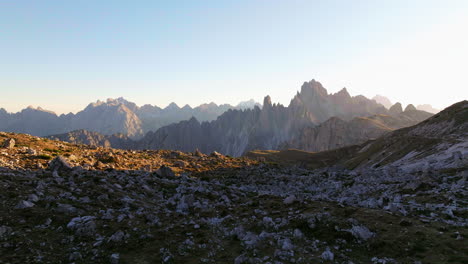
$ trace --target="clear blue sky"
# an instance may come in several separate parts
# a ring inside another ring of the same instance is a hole
[[[331,93],[346,86],[352,95],[363,94],[371,97],[377,94],[387,95],[393,102],[421,104],[428,103],[441,108],[463,99],[468,99],[466,80],[468,65],[468,1],[440,0],[381,0],[273,1],[154,1],[70,1],[0,0],[0,106],[10,111],[17,111],[29,105],[40,106],[60,113],[79,110],[93,100],[122,96],[141,105],[147,103],[165,106],[173,101],[182,106],[187,103],[193,106],[206,102],[233,103],[253,98],[260,102],[268,93],[274,102],[288,103],[303,82],[314,78],[322,82]]]

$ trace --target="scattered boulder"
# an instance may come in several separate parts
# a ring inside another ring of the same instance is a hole
[[[123,240],[125,237],[125,233],[122,231],[120,230],[118,231],[111,236],[108,240],[110,242],[115,242],[117,243],[123,241]]]
[[[110,263],[113,264],[118,264],[120,259],[120,255],[119,253],[115,253],[111,255],[110,258]]]
[[[193,156],[198,157],[204,157],[204,154],[197,149],[196,149],[193,154]]]
[[[188,166],[188,163],[182,160],[177,160],[179,161],[174,162],[174,166],[182,168],[184,168]]]
[[[75,207],[69,204],[66,204],[58,203],[57,208],[56,206],[55,211],[63,213],[72,214],[79,212],[77,211],[79,210]]]
[[[39,197],[35,194],[31,194],[28,196],[28,200],[32,202],[37,202],[39,201]]]
[[[361,241],[366,241],[373,237],[376,234],[372,232],[366,227],[361,225],[354,225],[350,230],[351,234],[357,239]]]
[[[0,226],[0,239],[2,239],[7,237],[12,233],[13,229],[7,226]]]
[[[35,204],[29,201],[23,200],[19,202],[15,207],[15,209],[23,209],[33,207]]]
[[[284,250],[293,250],[294,248],[294,246],[289,238],[286,238],[281,241],[281,249]]]
[[[72,166],[69,164],[65,158],[61,156],[58,156],[49,162],[48,169],[52,170],[53,171],[67,171],[72,170]]]
[[[89,236],[93,235],[96,230],[96,223],[93,221],[97,218],[93,216],[84,216],[82,217],[76,217],[71,220],[67,225],[67,229],[68,228],[72,230],[75,230],[75,234],[81,236]]]
[[[173,170],[169,167],[162,165],[156,172],[159,176],[164,177],[175,177],[175,174]]]
[[[5,140],[2,145],[2,148],[5,148],[10,149],[14,147],[16,142],[15,141],[13,138],[9,138]]]
[[[213,151],[210,155],[210,157],[221,158],[225,157],[224,156],[218,152],[217,151]]]
[[[325,251],[321,254],[321,258],[324,260],[328,261],[332,261],[334,260],[334,256],[333,252],[331,252],[329,247],[327,247]]]
[[[69,261],[74,261],[83,259],[82,258],[82,257],[81,253],[77,252],[72,252],[69,257]]]
[[[27,154],[32,155],[37,155],[37,151],[34,149],[30,148],[29,147],[26,151]]]
[[[286,206],[287,205],[294,203],[296,201],[296,197],[295,195],[291,195],[289,196],[283,200],[283,202]]]

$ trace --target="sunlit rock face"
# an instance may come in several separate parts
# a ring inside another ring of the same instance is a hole
[[[270,95],[264,98],[263,107],[245,111],[233,110],[228,111],[213,121],[200,123],[196,120],[185,121],[162,128],[153,133],[148,133],[139,143],[138,147],[153,149],[161,148],[178,149],[185,151],[193,151],[197,149],[206,153],[217,151],[228,155],[239,156],[253,149],[280,149],[289,147],[314,151],[331,149],[354,144],[359,144],[382,135],[389,131],[418,123],[432,115],[423,112],[411,109],[392,114],[382,105],[363,96],[352,97],[345,88],[335,94],[328,94],[327,90],[317,81],[313,80],[303,84],[300,91],[292,100],[288,107],[278,104],[273,104]]]

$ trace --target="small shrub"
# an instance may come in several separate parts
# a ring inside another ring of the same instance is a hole
[[[37,155],[36,158],[39,159],[49,160],[53,158],[49,155],[45,154],[40,154],[42,155]]]

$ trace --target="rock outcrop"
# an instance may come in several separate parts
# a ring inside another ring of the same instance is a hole
[[[401,103],[398,102],[396,103],[389,108],[389,113],[393,115],[397,115],[401,113],[402,111],[403,113],[403,109]]]
[[[407,109],[397,115],[376,115],[368,117],[357,117],[347,121],[334,117],[314,127],[306,127],[300,130],[288,141],[279,146],[279,149],[285,149],[292,148],[314,152],[335,149],[347,146],[361,144],[369,140],[375,139],[391,131],[405,127],[414,125],[432,116],[429,113],[422,111]]]

